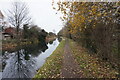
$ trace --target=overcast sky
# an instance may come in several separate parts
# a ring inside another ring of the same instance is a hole
[[[21,1],[25,1],[27,4],[29,8],[30,14],[33,20],[34,24],[35,24],[44,29],[48,32],[53,32],[54,29],[56,32],[56,33],[63,27],[62,24],[63,23],[60,18],[61,14],[60,13],[56,14],[57,11],[55,10],[53,10],[52,5],[52,0],[23,0]],[[2,14],[7,15],[3,12],[6,12],[9,8],[10,10],[11,2],[16,1],[14,0],[0,0],[0,10],[4,13]]]

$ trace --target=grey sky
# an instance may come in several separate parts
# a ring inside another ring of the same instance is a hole
[[[57,33],[62,27],[62,22],[60,18],[61,14],[60,13],[56,14],[57,11],[53,10],[52,6],[51,3],[52,5],[52,0],[20,0],[26,2],[29,8],[30,14],[33,20],[34,24],[35,24],[44,29],[48,32],[52,31],[52,33],[54,29],[56,32]],[[0,11],[1,9],[4,15],[6,14],[4,12],[8,9],[10,9],[11,3],[12,2],[14,1],[12,0],[0,0]]]

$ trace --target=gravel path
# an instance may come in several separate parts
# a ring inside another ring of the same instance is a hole
[[[79,66],[75,61],[74,57],[71,52],[71,50],[69,46],[67,39],[66,42],[64,49],[63,59],[63,63],[61,73],[62,71],[61,76],[63,78],[81,78],[82,74],[81,75]]]

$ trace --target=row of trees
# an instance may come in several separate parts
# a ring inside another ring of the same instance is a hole
[[[63,17],[60,18],[65,22],[65,26],[64,27],[58,34],[58,35],[62,35],[70,38],[82,44],[82,46],[86,47],[87,48],[92,52],[95,53],[104,60],[110,61],[114,66],[118,66],[119,68],[120,64],[119,62],[120,60],[119,42],[120,40],[120,2],[58,2],[58,8],[53,8],[55,9],[62,12],[63,13]],[[53,5],[54,7],[54,3],[53,1]]]
[[[42,29],[36,25],[33,25],[31,26],[27,24],[26,23],[23,27],[23,36],[21,36],[25,39],[33,40],[33,42],[35,38],[36,39],[41,42],[45,42],[46,36],[49,34],[43,29]]]
[[[16,29],[16,37],[14,38],[19,39],[25,39],[28,40],[26,39],[31,40],[35,41],[33,40],[36,39],[42,42],[45,42],[45,39],[48,33],[43,29],[39,29],[41,28],[36,25],[32,25],[32,20],[30,16],[28,7],[27,7],[26,3],[19,1],[15,1],[17,2],[13,2],[11,6],[11,9],[8,10],[8,16],[7,16],[9,21],[13,27],[14,26]]]

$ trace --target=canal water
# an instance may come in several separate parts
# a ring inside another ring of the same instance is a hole
[[[59,43],[59,42],[56,38],[56,40],[50,42],[46,44],[39,44],[31,45],[27,46],[29,45],[24,46],[18,50],[10,52],[9,51],[5,51],[1,54],[3,54],[0,62],[2,62],[2,72],[1,70],[0,74],[2,74],[2,78],[33,78],[35,74],[36,74],[38,69],[45,63],[46,58],[50,56],[54,50],[55,50]]]

